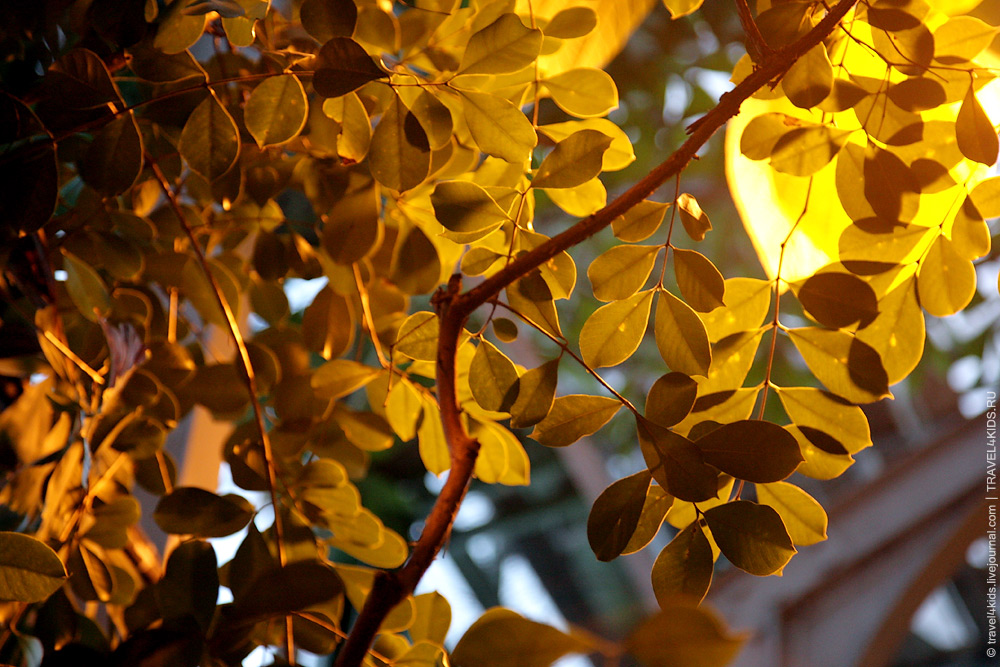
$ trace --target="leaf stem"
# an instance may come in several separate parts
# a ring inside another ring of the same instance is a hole
[[[212,271],[204,253],[187,221],[176,195],[156,161],[147,154],[146,158],[186,236],[207,280],[211,286],[215,300],[225,317],[228,327],[228,331],[238,350],[245,383],[249,396],[258,432],[261,439],[267,471],[268,488],[274,513],[274,524],[279,564],[283,567],[288,563],[288,559],[284,536],[284,528],[278,494],[277,465],[267,429],[263,410],[258,397],[256,378],[249,352],[234,313]],[[294,662],[295,648],[291,622],[286,618],[286,645],[289,662]]]

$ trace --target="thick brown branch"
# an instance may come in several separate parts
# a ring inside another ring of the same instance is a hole
[[[459,294],[459,282],[454,277],[447,289],[436,295],[440,328],[437,365],[438,401],[452,461],[451,471],[407,563],[397,571],[380,573],[336,662],[336,667],[355,667],[361,663],[387,614],[412,591],[447,539],[455,516],[471,480],[479,445],[465,430],[457,400],[455,362],[460,334],[468,317],[476,308],[497,296],[500,291],[553,257],[592,236],[651,194],[666,181],[680,173],[712,135],[739,111],[741,104],[758,90],[786,72],[796,60],[828,36],[858,0],[840,0],[811,31],[794,43],[769,55],[759,67],[731,91],[723,95],[718,105],[692,127],[691,136],[680,148],[639,182],[604,208],[511,262],[503,269],[467,292]]]

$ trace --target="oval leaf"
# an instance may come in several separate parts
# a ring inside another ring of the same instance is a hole
[[[55,552],[40,540],[25,534],[10,532],[0,532],[0,600],[27,603],[42,602],[65,582],[67,575],[65,567]]]
[[[593,434],[607,423],[621,408],[621,404],[617,399],[585,395],[571,395],[556,398],[548,414],[533,430],[530,437],[545,445],[560,447],[569,445],[582,437]]]
[[[260,147],[279,144],[289,141],[301,132],[306,122],[308,104],[304,88],[296,76],[277,76],[265,80],[252,91],[245,107],[244,114],[247,129]]]
[[[648,470],[643,470],[613,483],[602,492],[595,501],[588,518],[587,527],[587,537],[595,556],[601,561],[609,561],[621,554],[632,537],[640,518],[652,477]]]
[[[253,518],[254,508],[245,498],[232,494],[221,496],[206,490],[194,487],[178,487],[160,499],[154,512],[154,520],[166,533],[191,535],[198,537],[224,537],[240,530]]]
[[[710,588],[714,567],[714,562],[712,548],[699,522],[695,521],[676,535],[667,546],[663,548],[655,560],[651,570],[652,587],[660,607],[667,607],[676,596],[688,597],[699,601],[703,599]]]
[[[721,426],[694,442],[701,449],[706,462],[739,479],[762,483],[779,481],[791,475],[802,460],[798,445],[793,437],[784,428],[765,421],[743,420]]]
[[[771,507],[743,500],[738,500],[708,509],[704,515],[716,543],[727,559],[737,567],[751,574],[765,576],[780,572],[796,552],[791,539],[778,513]]]

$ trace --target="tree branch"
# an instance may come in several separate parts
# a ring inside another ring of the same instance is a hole
[[[454,276],[447,287],[434,296],[440,327],[437,364],[438,401],[452,463],[450,473],[408,561],[400,570],[380,573],[337,659],[336,667],[355,667],[361,664],[384,619],[393,608],[409,595],[446,541],[459,506],[470,483],[480,444],[467,433],[461,419],[456,390],[456,360],[459,337],[469,315],[478,307],[496,297],[500,291],[555,256],[592,236],[647,197],[668,180],[681,172],[711,136],[739,111],[741,104],[758,90],[786,72],[797,59],[828,37],[858,0],[840,0],[817,25],[796,42],[770,54],[748,77],[721,98],[717,106],[691,127],[691,136],[682,146],[635,185],[602,209],[516,259],[469,291],[461,293],[459,276]]]

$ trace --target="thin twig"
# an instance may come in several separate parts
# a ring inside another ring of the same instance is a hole
[[[519,257],[469,291],[461,293],[460,276],[454,276],[446,289],[439,290],[434,299],[440,326],[437,357],[438,402],[452,463],[450,473],[408,561],[399,570],[379,573],[354,626],[337,659],[336,667],[355,667],[361,664],[385,617],[398,603],[410,595],[449,535],[454,518],[471,480],[480,444],[465,431],[456,393],[456,361],[459,338],[468,317],[475,309],[496,297],[500,291],[553,257],[595,234],[651,194],[667,180],[681,172],[712,135],[737,113],[743,101],[765,85],[788,70],[795,61],[828,36],[858,0],[840,0],[820,22],[796,42],[772,54],[733,90],[723,95],[718,105],[701,119],[686,142],[673,154],[630,189],[606,207]]]
[[[176,195],[156,161],[147,154],[146,159],[158,181],[173,211],[190,242],[192,251],[196,256],[204,274],[210,285],[217,304],[224,315],[228,326],[228,331],[238,350],[244,378],[262,445],[267,471],[268,488],[274,513],[274,524],[279,564],[284,567],[288,561],[284,537],[284,529],[278,493],[277,466],[264,415],[258,396],[256,379],[248,349],[231,306],[227,301],[187,220]],[[286,642],[289,661],[294,662],[294,638],[289,620],[286,624]]]

